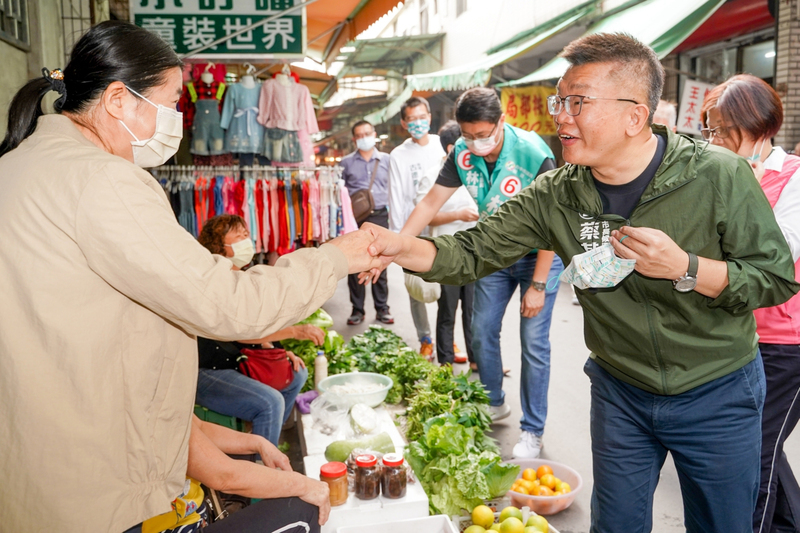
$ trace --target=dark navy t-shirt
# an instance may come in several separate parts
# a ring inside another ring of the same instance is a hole
[[[602,201],[603,209],[603,214],[615,214],[628,219],[637,205],[644,191],[652,180],[663,159],[666,148],[666,139],[660,135],[657,135],[658,147],[651,161],[643,172],[631,182],[621,185],[611,185],[603,183],[594,178],[594,183]]]

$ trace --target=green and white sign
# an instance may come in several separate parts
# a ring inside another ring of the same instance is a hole
[[[171,45],[178,54],[188,54],[218,39],[223,38],[296,5],[301,0],[130,0],[131,17],[134,23],[155,33]],[[274,58],[304,56],[306,46],[305,7],[287,15],[263,23],[231,39],[199,53],[196,57],[203,58],[262,59],[266,56]]]

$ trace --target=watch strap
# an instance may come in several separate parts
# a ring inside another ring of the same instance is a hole
[[[698,270],[699,262],[697,255],[688,251],[689,261],[689,266],[686,275],[689,277],[696,278]]]

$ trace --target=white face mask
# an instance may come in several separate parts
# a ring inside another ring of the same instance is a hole
[[[590,251],[574,256],[569,264],[562,273],[560,277],[561,280],[572,284],[579,289],[596,288],[608,288],[616,286],[634,270],[636,260],[622,259],[615,254],[613,247],[609,242]]]
[[[149,168],[162,165],[177,152],[181,141],[183,132],[182,125],[182,113],[162,105],[155,104],[145,97],[128,88],[131,92],[157,108],[156,124],[153,136],[149,139],[139,140],[123,121],[119,121],[136,141],[131,141],[134,163],[143,168]]]
[[[495,148],[499,142],[495,130],[494,134],[486,138],[470,140],[465,139],[468,150],[474,155],[483,157],[490,154]],[[497,129],[497,124],[495,128]]]
[[[229,245],[233,252],[233,256],[229,258],[237,268],[242,268],[247,265],[252,261],[255,251],[251,238],[246,238],[242,240]]]
[[[371,150],[375,146],[376,142],[376,138],[373,134],[372,136],[363,137],[356,140],[356,145],[359,150],[366,151]]]

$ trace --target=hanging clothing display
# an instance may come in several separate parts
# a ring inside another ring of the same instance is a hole
[[[304,85],[296,83],[285,76],[267,80],[262,83],[259,105],[258,121],[267,128],[280,129],[294,132],[304,129],[313,134],[319,131],[309,89]]]
[[[284,130],[273,128],[267,128],[265,132],[262,155],[268,158],[273,162],[288,163],[301,163],[303,160],[303,153],[299,141],[297,132]]]
[[[223,83],[215,81],[210,84],[199,82],[190,82],[185,85],[179,106],[184,115],[184,128],[192,131],[192,139],[190,151],[194,155],[207,156],[219,155],[226,152],[224,145],[224,132],[221,126],[220,106],[227,86]]]
[[[316,169],[295,169],[268,167],[226,167],[164,166],[151,170],[166,192],[179,222],[188,232],[197,237],[207,219],[220,214],[237,214],[244,218],[257,253],[277,252],[280,256],[311,243],[320,243],[357,229],[347,190],[338,167],[320,167]]]
[[[256,121],[259,111],[258,105],[261,87],[258,83],[251,87],[247,87],[240,83],[230,85],[225,96],[222,112],[220,125],[225,130],[225,150],[234,153],[256,153],[261,151],[264,137],[264,127]]]
[[[319,131],[309,90],[306,86],[297,83],[286,75],[279,75],[262,83],[259,105],[258,122],[267,128],[261,153],[275,163],[284,163],[299,164],[309,160],[308,154],[304,154],[298,132],[304,131],[308,136]]]

